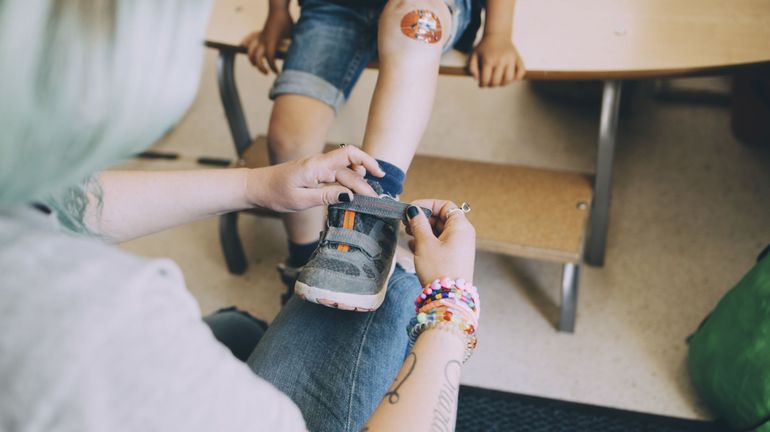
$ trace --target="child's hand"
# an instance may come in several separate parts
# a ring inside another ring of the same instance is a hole
[[[524,66],[515,47],[509,37],[488,35],[483,37],[481,41],[475,48],[469,59],[468,69],[478,83],[480,87],[494,87],[508,84],[512,81],[522,79],[525,72]]]
[[[249,34],[241,41],[241,45],[247,47],[248,51],[248,57],[252,65],[253,65],[264,74],[268,74],[268,70],[264,62],[266,60],[271,70],[277,74],[280,73],[275,62],[277,49],[282,40],[291,36],[294,24],[288,10],[280,9],[270,11],[263,28],[261,32],[253,32]]]

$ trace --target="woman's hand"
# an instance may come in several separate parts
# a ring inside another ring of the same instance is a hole
[[[277,49],[283,40],[291,36],[294,24],[291,16],[287,8],[271,9],[261,32],[253,32],[249,34],[241,41],[241,45],[247,47],[249,61],[260,71],[264,74],[268,74],[268,70],[264,63],[266,59],[270,69],[278,75],[279,71],[275,61]]]
[[[250,170],[247,176],[246,199],[250,205],[268,208],[281,212],[288,212],[304,210],[312,207],[351,201],[353,193],[372,196],[378,196],[363,177],[368,172],[380,178],[385,175],[374,158],[354,146],[347,146],[328,153],[300,160],[293,161],[269,167]]]
[[[475,253],[475,230],[462,211],[449,212],[459,207],[452,202],[440,200],[417,200],[407,211],[409,222],[407,226],[407,232],[415,237],[408,243],[414,255],[415,269],[423,287],[437,278],[446,277],[457,279],[462,278],[468,281],[473,281]],[[423,212],[414,206],[426,207],[432,210],[432,215],[429,220]]]
[[[513,81],[522,79],[526,70],[520,57],[509,36],[485,35],[475,48],[469,59],[468,68],[480,87],[494,87],[508,84]]]

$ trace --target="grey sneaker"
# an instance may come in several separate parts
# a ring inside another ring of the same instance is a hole
[[[409,206],[385,195],[379,198],[355,195],[352,202],[333,205],[328,208],[327,225],[319,246],[301,272],[295,286],[295,293],[306,300],[335,308],[357,311],[373,311],[381,305],[385,297],[388,282],[396,263],[394,258],[400,221],[405,217],[405,210]],[[428,215],[430,210],[423,209]]]

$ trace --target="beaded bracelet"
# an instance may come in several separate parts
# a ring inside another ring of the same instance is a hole
[[[416,315],[411,321],[407,329],[411,347],[421,333],[429,329],[440,327],[453,329],[466,339],[466,348],[463,363],[469,358],[477,345],[476,330],[480,313],[480,303],[476,287],[462,279],[453,280],[448,278],[442,278],[435,280],[426,286],[415,300]]]
[[[417,315],[426,314],[441,309],[450,309],[452,314],[459,314],[467,323],[477,323],[478,320],[474,312],[464,305],[459,305],[451,300],[447,299],[444,299],[435,301],[428,304],[419,309]]]
[[[453,280],[448,278],[436,279],[425,287],[415,300],[416,311],[418,312],[424,306],[438,300],[447,299],[454,299],[466,304],[474,313],[478,319],[480,312],[480,301],[476,287],[462,279]]]
[[[468,334],[464,333],[458,334],[462,331],[457,327],[452,325],[444,321],[426,321],[426,322],[418,324],[411,328],[409,335],[410,340],[409,343],[410,349],[414,344],[418,336],[427,330],[436,329],[447,330],[453,332],[458,336],[465,338],[465,348],[462,363],[466,363],[473,353],[477,345],[477,338],[475,334]]]

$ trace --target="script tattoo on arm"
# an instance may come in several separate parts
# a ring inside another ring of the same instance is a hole
[[[392,387],[385,395],[385,397],[391,405],[398,403],[400,396],[398,392],[400,388],[406,381],[411,375],[415,368],[417,361],[417,357],[414,352],[410,352],[405,361],[405,366],[411,359],[411,365],[404,376],[400,381],[394,382]]]
[[[454,430],[455,423],[457,396],[459,388],[459,381],[462,364],[456,360],[451,360],[445,365],[444,372],[444,378],[439,395],[439,398],[433,410],[433,419],[431,425],[431,431],[444,432],[450,432]]]

